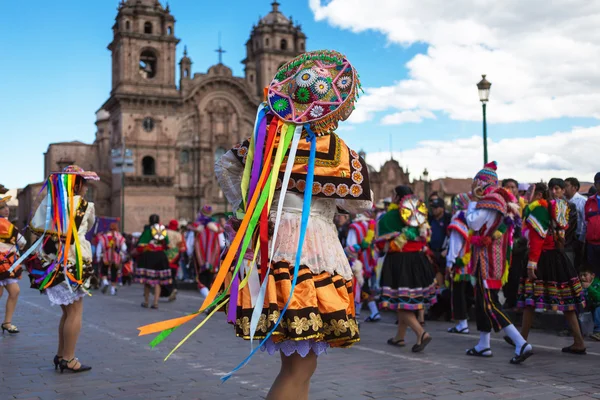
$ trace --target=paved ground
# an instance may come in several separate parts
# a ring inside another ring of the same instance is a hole
[[[278,370],[279,358],[259,353],[249,365],[225,384],[220,383],[219,377],[236,365],[249,350],[248,343],[233,337],[233,330],[226,325],[222,316],[215,317],[165,364],[162,359],[183,334],[183,330],[156,349],[147,347],[148,337],[137,337],[136,326],[180,315],[199,307],[200,299],[194,292],[183,293],[175,303],[161,303],[160,310],[141,309],[141,290],[139,286],[123,288],[116,297],[104,296],[99,293],[85,300],[84,323],[77,356],[84,362],[93,366],[93,371],[83,374],[61,374],[54,371],[52,360],[55,353],[56,331],[60,310],[50,306],[46,298],[27,288],[25,279],[22,283],[22,291],[14,321],[23,332],[18,335],[0,337],[0,399],[233,399],[242,398],[259,399],[264,397]],[[412,354],[409,348],[392,348],[384,342],[394,333],[393,315],[387,314],[382,322],[375,324],[361,324],[362,341],[349,350],[335,350],[321,357],[312,385],[310,399],[457,399],[526,398],[547,400],[568,398],[583,399],[600,398],[600,344],[588,343],[588,356],[563,355],[558,350],[570,340],[541,332],[533,333],[531,339],[536,347],[536,355],[520,367],[508,364],[512,351],[498,335],[493,339],[494,355],[493,359],[476,359],[464,356],[464,350],[476,341],[476,336],[451,335],[444,332],[448,324],[428,322],[427,327],[435,339],[423,354]]]

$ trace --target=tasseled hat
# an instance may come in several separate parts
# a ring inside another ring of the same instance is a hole
[[[496,160],[486,164],[485,164],[483,169],[478,172],[474,178],[474,182],[477,187],[484,189],[488,187],[497,187],[498,185],[497,164]]]

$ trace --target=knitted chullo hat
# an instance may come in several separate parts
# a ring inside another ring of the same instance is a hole
[[[459,211],[463,211],[467,209],[469,204],[472,200],[471,195],[468,193],[460,193],[455,196],[452,203],[452,212],[455,213]]]
[[[508,212],[508,205],[507,205],[511,198],[511,196],[504,188],[499,188],[494,191],[485,195],[482,199],[477,202],[476,209],[485,209],[500,212],[504,217]]]
[[[492,162],[485,164],[484,168],[478,172],[474,178],[474,184],[478,187],[484,189],[490,187],[497,187],[498,185],[497,165],[496,161],[492,161]]]

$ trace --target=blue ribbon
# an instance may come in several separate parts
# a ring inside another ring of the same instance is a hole
[[[221,378],[222,383],[226,381],[235,373],[246,365],[257,351],[262,347],[271,336],[279,325],[291,301],[295,288],[299,271],[303,246],[309,218],[312,199],[312,190],[314,179],[314,175],[316,151],[316,136],[307,123],[304,127],[308,134],[306,140],[311,143],[308,165],[308,169],[306,177],[306,183],[301,221],[301,226],[292,282],[290,293],[287,301],[272,329],[267,334],[258,347],[257,347],[236,367],[226,375]]]

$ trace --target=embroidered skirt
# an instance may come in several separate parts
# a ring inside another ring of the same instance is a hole
[[[580,281],[576,270],[563,251],[555,249],[543,251],[538,262],[536,273],[537,281],[528,280],[526,268],[522,274],[519,286],[517,307],[522,308],[530,306],[543,310],[568,311],[582,311],[585,307],[585,300]]]
[[[314,275],[307,266],[301,266],[290,304],[281,322],[263,349],[272,354],[279,349],[287,355],[296,352],[304,357],[311,349],[318,355],[328,347],[348,347],[360,340],[358,326],[355,318],[354,299],[352,281],[347,281],[339,275],[326,272]],[[256,333],[255,339],[264,339],[277,320],[289,297],[294,269],[289,263],[281,261],[273,265],[269,276],[265,298]],[[253,310],[249,284],[238,293],[235,327],[236,335],[245,339],[250,339],[250,323]]]
[[[164,251],[148,251],[141,254],[138,259],[138,265],[135,271],[135,282],[153,286],[158,285],[170,285],[172,282],[172,277],[168,259]]]
[[[386,255],[382,268],[380,282],[380,287],[382,288],[379,307],[382,309],[399,310],[420,310],[437,302],[434,269],[426,256],[423,252],[391,252]]]

